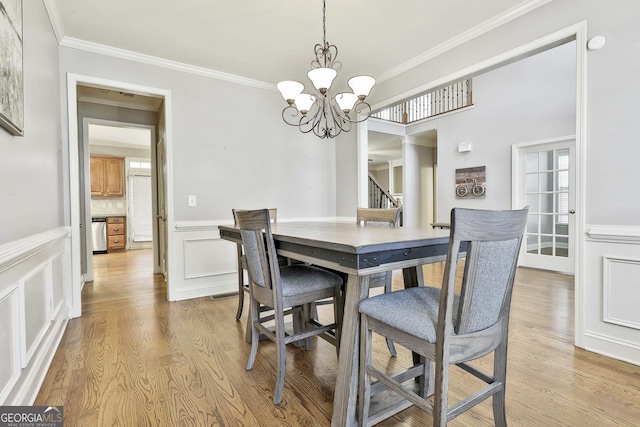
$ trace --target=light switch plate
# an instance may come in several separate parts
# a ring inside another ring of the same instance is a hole
[[[197,203],[196,199],[196,195],[189,195],[188,198],[188,206],[193,207],[194,205],[195,207]]]

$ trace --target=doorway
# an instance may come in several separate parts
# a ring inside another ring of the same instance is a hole
[[[402,133],[394,133],[400,127],[381,122],[373,123],[373,119],[367,137],[367,149],[368,173],[373,176],[382,188],[390,193],[403,207],[403,225],[423,227],[429,227],[435,220],[437,201],[436,171],[437,165],[437,131],[433,129],[406,136],[402,127]],[[368,207],[374,207],[369,202]]]
[[[104,120],[121,120],[126,110],[127,123],[141,124],[155,126],[156,132],[150,147],[150,154],[153,203],[153,233],[152,241],[164,243],[164,248],[157,244],[153,244],[153,273],[163,272],[157,260],[164,258],[169,265],[171,260],[167,256],[170,238],[158,239],[158,200],[164,201],[163,211],[165,220],[171,221],[173,211],[166,206],[171,203],[171,194],[164,194],[158,198],[157,171],[164,173],[162,189],[166,192],[171,186],[171,167],[166,165],[156,165],[156,141],[164,140],[164,162],[171,162],[171,143],[170,132],[171,112],[170,91],[92,77],[67,74],[67,83],[69,138],[69,158],[71,225],[71,245],[72,261],[71,266],[72,288],[70,303],[70,317],[79,317],[82,312],[81,290],[84,284],[83,278],[83,254],[87,258],[86,236],[84,224],[90,224],[90,210],[85,209],[88,202],[85,190],[87,183],[89,153],[84,141],[88,139],[79,124],[83,118],[98,118]],[[139,118],[145,115],[144,109],[134,103],[153,101],[156,105],[151,122]],[[171,297],[171,283],[167,280],[167,298]]]
[[[528,220],[520,256],[520,266],[556,271],[571,274],[575,272],[574,262],[575,252],[575,137],[566,137],[552,140],[513,145],[514,206],[529,206]]]
[[[147,248],[152,249],[153,237],[152,225],[153,219],[151,208],[153,201],[159,198],[153,192],[154,187],[151,182],[151,169],[153,165],[151,157],[151,146],[156,138],[156,126],[152,125],[84,117],[81,145],[83,154],[79,162],[84,165],[84,184],[81,193],[81,210],[86,225],[95,221],[105,221],[109,218],[121,218],[124,223],[124,233],[120,233],[125,241],[122,249],[126,250]],[[118,159],[117,164],[120,170],[118,182],[121,188],[117,195],[105,196],[100,194],[94,195],[92,183],[87,171],[86,163],[91,159]],[[95,256],[105,256],[108,249],[112,252],[112,248],[105,248],[96,255],[93,233],[86,233],[83,241],[82,272],[85,283],[93,281],[93,262]],[[122,240],[122,238],[108,237],[109,224],[103,237],[107,245],[114,239]],[[93,110],[92,115],[104,115],[106,111]],[[149,264],[149,271],[154,271],[153,265]],[[80,106],[80,111],[87,109]]]

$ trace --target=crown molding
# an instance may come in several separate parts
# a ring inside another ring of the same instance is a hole
[[[52,26],[53,30],[59,45],[64,36],[63,26],[62,25],[59,16],[60,16],[56,5],[55,0],[42,0]]]
[[[51,24],[59,45],[62,46],[132,61],[202,76],[276,92],[277,90],[274,84],[264,82],[214,70],[190,65],[178,62],[143,54],[77,39],[66,36],[60,19],[60,15],[55,0],[42,0],[50,20]]]
[[[68,37],[64,37],[60,43],[61,46],[85,51],[137,62],[201,76],[271,91],[276,91],[276,86],[272,84],[231,74],[178,62],[108,46]]]
[[[461,45],[524,15],[552,1],[553,0],[533,0],[524,2],[505,12],[492,18],[477,26],[470,29],[423,53],[381,74],[377,78],[377,84],[384,82],[436,57],[445,53]]]

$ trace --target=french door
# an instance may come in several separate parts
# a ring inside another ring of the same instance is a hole
[[[531,267],[574,274],[575,230],[575,138],[570,138],[514,146],[514,185],[515,207],[529,206],[528,220],[520,256],[520,266]]]

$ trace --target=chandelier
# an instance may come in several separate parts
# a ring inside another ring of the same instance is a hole
[[[349,132],[353,123],[358,123],[367,119],[371,113],[371,107],[365,100],[375,83],[375,78],[368,76],[357,76],[350,79],[348,83],[353,92],[338,93],[333,97],[331,85],[342,65],[340,61],[336,61],[337,49],[336,45],[329,45],[326,39],[326,0],[323,0],[323,44],[316,44],[314,50],[316,58],[311,64],[312,69],[307,74],[316,90],[315,94],[303,93],[304,85],[296,81],[281,81],[277,86],[288,105],[282,111],[283,121],[292,126],[296,126],[304,133],[312,132],[320,138],[334,138],[343,131]]]

